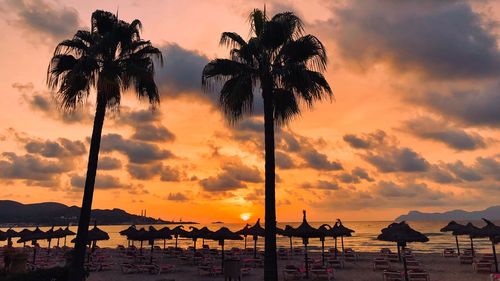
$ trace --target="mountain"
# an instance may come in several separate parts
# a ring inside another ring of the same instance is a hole
[[[63,204],[52,202],[29,204],[23,204],[18,202],[6,200],[0,200],[0,224],[7,225],[7,224],[20,225],[43,225],[52,226],[50,225],[62,226],[70,224],[74,225],[78,223],[78,217],[80,212],[80,208],[76,206],[67,206]],[[129,224],[133,223],[140,224],[149,224],[170,223],[159,219],[148,217],[144,217],[127,213],[123,210],[114,208],[116,209],[93,209],[91,215],[92,221],[97,220],[98,224]]]
[[[486,218],[492,220],[500,220],[500,205],[498,206],[493,206],[481,211],[473,211],[469,212],[462,210],[454,210],[441,213],[427,213],[416,211],[410,211],[407,215],[402,215],[396,218],[396,221],[427,221],[440,220],[444,221],[451,220],[463,220],[468,221],[475,220],[479,220],[482,218]]]

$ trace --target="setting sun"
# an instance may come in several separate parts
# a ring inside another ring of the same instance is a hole
[[[244,221],[248,221],[251,217],[252,214],[250,213],[242,213],[241,215],[240,213],[240,218]]]

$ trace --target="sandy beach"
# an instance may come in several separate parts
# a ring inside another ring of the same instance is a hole
[[[162,262],[173,264],[176,268],[173,272],[156,275],[146,274],[123,274],[118,265],[115,265],[112,270],[100,272],[94,272],[90,274],[89,281],[110,281],[127,280],[131,281],[136,280],[147,281],[174,280],[178,281],[189,280],[224,280],[223,275],[213,276],[201,276],[198,271],[197,266],[190,262],[182,261],[176,258],[163,258]],[[422,269],[428,272],[430,276],[430,280],[453,281],[491,280],[488,273],[477,273],[473,271],[472,265],[468,264],[460,264],[457,257],[446,258],[439,254],[422,254],[416,253],[415,258],[420,261]],[[346,281],[363,281],[384,280],[382,271],[373,271],[373,260],[379,253],[360,253],[358,261],[345,263],[345,268],[341,269],[334,269],[334,279]],[[285,280],[282,272],[286,265],[294,264],[302,267],[304,260],[303,256],[294,256],[292,260],[278,260],[279,272],[279,280]],[[243,280],[263,280],[263,267],[258,267],[252,269],[248,275],[243,276]],[[403,271],[403,264],[395,262],[391,264],[392,269]],[[321,258],[320,253],[312,253],[311,257],[317,259]],[[312,280],[321,280],[311,277],[309,278]]]

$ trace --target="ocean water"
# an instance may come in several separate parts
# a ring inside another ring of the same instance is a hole
[[[383,247],[391,247],[396,248],[394,243],[375,240],[381,230],[392,222],[386,221],[370,221],[366,222],[358,221],[344,221],[343,225],[356,231],[353,236],[344,238],[344,244],[346,248],[349,247],[362,252],[374,252],[378,251]],[[448,223],[441,221],[419,221],[417,222],[409,222],[411,227],[425,234],[429,237],[429,242],[425,243],[412,243],[408,246],[417,252],[428,253],[440,253],[444,247],[455,248],[455,238],[449,233],[441,233],[440,229]],[[110,239],[106,241],[99,241],[97,246],[114,248],[118,245],[127,245],[126,237],[120,235],[119,232],[129,226],[122,225],[118,226],[100,225],[99,228],[109,233]],[[214,231],[223,226],[227,227],[233,231],[237,231],[244,227],[245,223],[230,223],[226,224],[199,224],[194,226],[198,228],[205,226]],[[488,239],[474,239],[474,248],[478,251],[487,253],[491,251],[491,244]],[[308,247],[309,251],[317,251],[321,250],[321,243],[319,239],[310,239]],[[278,235],[277,240],[278,247],[289,248],[289,238]],[[244,248],[244,241],[225,241],[225,248],[237,247]],[[459,236],[460,248],[470,248],[470,241],[468,236]],[[178,246],[185,248],[189,246],[193,246],[193,240],[179,237]],[[303,247],[302,239],[294,237],[292,242],[294,247]],[[332,237],[325,240],[325,248],[327,249],[334,246],[334,241]],[[214,241],[207,240],[204,242],[212,248],[219,248],[218,243]],[[257,243],[257,248],[264,249],[264,238],[260,237]],[[282,228],[288,224],[294,227],[298,226],[300,222],[293,223],[278,223],[278,226]],[[247,247],[253,247],[253,242],[252,237],[247,237]],[[166,247],[174,246],[175,240],[166,240]],[[318,227],[324,223],[329,222],[309,222],[314,227]],[[482,227],[484,225],[481,221],[473,222],[476,226]],[[47,241],[39,241],[39,244],[43,247],[47,246]],[[163,248],[163,240],[154,243]],[[70,235],[67,241],[68,245],[72,245],[69,241],[75,237]],[[147,229],[150,225],[137,225],[138,228],[143,227]],[[201,247],[202,242],[200,238],[197,243],[197,247]],[[157,225],[153,226],[158,229],[164,227],[165,225]],[[69,228],[75,232],[77,227],[73,226]],[[17,238],[14,242],[14,246],[21,246],[21,244],[16,244]],[[45,232],[50,227],[41,227]],[[13,228],[18,232],[22,228]],[[52,245],[56,245],[56,241],[52,240]],[[145,242],[143,247],[148,247],[147,242]],[[338,239],[338,247],[340,248],[340,239]],[[177,225],[166,225],[171,228]],[[189,230],[189,226],[185,226],[185,230]],[[138,241],[134,245],[139,246]],[[62,247],[63,240],[60,241]],[[7,229],[0,229],[4,231]]]

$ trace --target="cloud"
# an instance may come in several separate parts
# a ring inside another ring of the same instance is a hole
[[[161,181],[172,182],[177,182],[182,180],[183,176],[179,170],[169,166],[164,166],[161,171],[160,175],[160,179]]]
[[[5,152],[1,154],[0,161],[0,179],[7,180],[16,180],[14,179],[25,180],[25,184],[53,187],[57,187],[59,184],[59,179],[61,174],[71,171],[74,165],[70,162],[66,161],[58,161],[48,160],[36,155],[29,154],[23,155],[18,155],[12,152]]]
[[[210,177],[200,180],[199,183],[205,191],[212,192],[222,192],[234,190],[246,187],[246,185],[240,181],[236,179],[227,173],[222,173],[214,177]]]
[[[319,180],[314,183],[307,182],[302,184],[301,187],[307,189],[315,189],[332,190],[336,190],[340,189],[340,185],[339,187],[338,183],[331,181]]]
[[[469,133],[462,129],[452,127],[447,121],[433,119],[429,117],[420,117],[413,119],[405,121],[405,130],[414,135],[424,139],[428,139],[440,142],[455,150],[472,150],[485,147],[486,145],[485,140],[478,133]]]
[[[49,158],[64,158],[84,155],[86,152],[86,147],[82,141],[72,141],[68,139],[64,138],[60,138],[56,141],[48,140],[43,141],[39,140],[31,140],[25,143],[25,148],[27,152],[34,154],[38,154],[44,157]]]
[[[202,93],[201,88],[201,76],[203,68],[210,61],[207,57],[198,52],[185,49],[174,43],[170,43],[160,48],[164,58],[165,63],[164,67],[156,69],[156,80],[160,89],[160,94],[165,97],[178,97],[182,95],[192,97],[198,100],[210,101],[210,102],[215,104],[216,99],[211,100],[209,95]]]
[[[79,26],[79,15],[77,10],[71,7],[67,6],[60,2],[40,0],[6,0],[2,6],[16,15],[7,21],[11,24],[20,27],[31,36],[35,36],[43,40],[50,39],[54,41],[59,41],[63,39],[70,38],[77,30]]]
[[[297,167],[297,165],[295,164],[293,159],[287,153],[279,151],[275,151],[275,158],[276,166],[281,169],[292,169]]]
[[[341,164],[339,162],[333,161],[328,160],[328,158],[325,154],[321,153],[314,149],[308,149],[308,150],[301,152],[300,155],[303,159],[306,162],[304,167],[311,168],[319,170],[328,170],[326,171],[342,170],[343,168]]]
[[[166,142],[175,140],[175,135],[165,127],[161,125],[157,126],[147,124],[145,125],[136,127],[136,131],[132,136],[133,139],[145,141],[156,142]]]
[[[116,158],[107,156],[102,156],[104,157],[100,157],[98,161],[98,169],[101,170],[113,170],[120,169],[122,166],[122,164],[120,160]]]
[[[384,173],[395,172],[421,172],[425,171],[429,168],[429,164],[427,160],[417,153],[410,148],[405,147],[401,148],[397,147],[391,147],[386,150],[382,150],[376,153],[369,152],[365,155],[363,157],[365,160],[377,168],[380,172]]]
[[[116,189],[121,188],[125,189],[130,187],[130,184],[122,183],[119,178],[108,174],[97,173],[95,181],[95,189]],[[85,184],[85,176],[81,176],[76,174],[71,176],[70,182],[73,187],[78,188],[84,188]]]
[[[159,176],[161,181],[168,181],[177,182],[182,180],[186,178],[185,174],[180,172],[177,168],[162,165],[161,163],[141,164],[135,164],[131,163],[127,165],[127,170],[132,177],[136,179],[143,180],[150,180],[158,176]]]
[[[446,119],[455,121],[465,125],[476,126],[483,126],[496,128],[500,128],[500,110],[498,110],[498,104],[500,104],[500,83],[493,86],[486,86],[481,89],[471,90],[450,91],[449,93],[442,93],[430,92],[415,100],[415,102],[441,115]]]
[[[378,63],[386,63],[398,72],[417,72],[428,78],[434,79],[479,78],[497,76],[500,72],[500,53],[495,33],[493,29],[494,23],[484,15],[474,11],[468,1],[392,1],[388,0],[380,1],[366,1],[358,0],[349,2],[345,5],[336,5],[334,9],[335,18],[326,23],[322,22],[317,25],[324,27],[332,26],[335,30],[327,29],[334,35],[342,56],[353,65],[369,68]]]
[[[386,139],[387,136],[385,132],[381,130],[376,131],[376,132],[368,134],[364,134],[363,136],[359,136],[352,134],[348,134],[344,135],[343,140],[349,144],[352,148],[359,149],[367,149],[375,147],[380,145],[384,143]]]
[[[474,167],[469,167],[465,165],[462,161],[456,161],[456,162],[448,164],[448,169],[456,176],[460,179],[467,181],[473,181],[471,182],[480,181],[484,178],[483,177],[476,169],[472,168]]]
[[[184,202],[188,200],[189,199],[185,194],[178,192],[176,193],[169,193],[169,194],[166,198],[166,200],[173,201]]]
[[[416,199],[424,201],[433,202],[440,201],[446,198],[447,196],[445,193],[438,191],[430,189],[426,184],[422,183],[411,183],[403,185],[399,185],[393,182],[389,181],[381,181],[375,188],[377,194],[390,200],[397,200],[401,198],[412,200],[412,201]]]
[[[140,141],[125,139],[119,134],[108,134],[102,136],[101,143],[101,150],[106,152],[117,151],[122,153],[126,155],[131,163],[142,164],[149,163],[160,160],[163,160],[174,157],[173,153],[167,150],[162,149],[158,145]]]
[[[338,175],[336,177],[340,182],[353,184],[360,183],[362,179],[366,180],[367,181],[372,182],[373,180],[368,174],[365,170],[359,167],[357,167],[350,172],[352,173],[345,172]]]
[[[257,167],[253,166],[247,166],[240,162],[227,162],[222,165],[222,169],[233,177],[237,180],[242,181],[253,183],[258,183],[263,181],[263,177],[262,177],[260,172]]]

